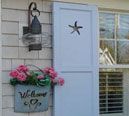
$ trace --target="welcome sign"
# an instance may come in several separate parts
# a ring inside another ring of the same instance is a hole
[[[42,112],[47,110],[48,108],[49,91],[50,87],[49,86],[41,87],[30,85],[16,85],[15,88],[15,106],[14,111],[17,112],[24,112],[22,113],[29,112]]]

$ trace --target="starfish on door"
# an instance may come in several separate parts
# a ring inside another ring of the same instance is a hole
[[[77,21],[75,21],[74,26],[70,25],[67,25],[72,28],[73,28],[73,32],[72,30],[71,34],[75,32],[77,32],[79,36],[80,34],[79,28],[80,29],[84,27],[80,26],[77,25]]]

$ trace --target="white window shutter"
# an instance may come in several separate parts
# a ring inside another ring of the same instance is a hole
[[[53,52],[54,56],[54,67],[61,76],[65,79],[65,83],[64,86],[60,87],[61,86],[56,86],[54,92],[54,116],[99,116],[99,70],[98,49],[99,51],[98,44],[98,13],[97,8],[96,6],[88,5],[76,4],[66,3],[54,2],[53,7],[53,29],[54,41],[53,39],[54,48]],[[82,28],[78,28],[79,32],[75,30],[73,30],[72,26],[76,25],[77,22],[77,26],[82,26]]]

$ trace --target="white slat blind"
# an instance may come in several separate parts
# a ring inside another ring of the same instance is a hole
[[[123,111],[123,77],[121,72],[101,72],[100,75],[100,112],[101,114],[116,113],[122,113]]]

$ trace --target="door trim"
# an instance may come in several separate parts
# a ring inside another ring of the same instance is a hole
[[[0,1],[0,67],[2,67],[2,41],[1,30],[1,0]],[[2,116],[2,68],[0,70],[0,116]]]

